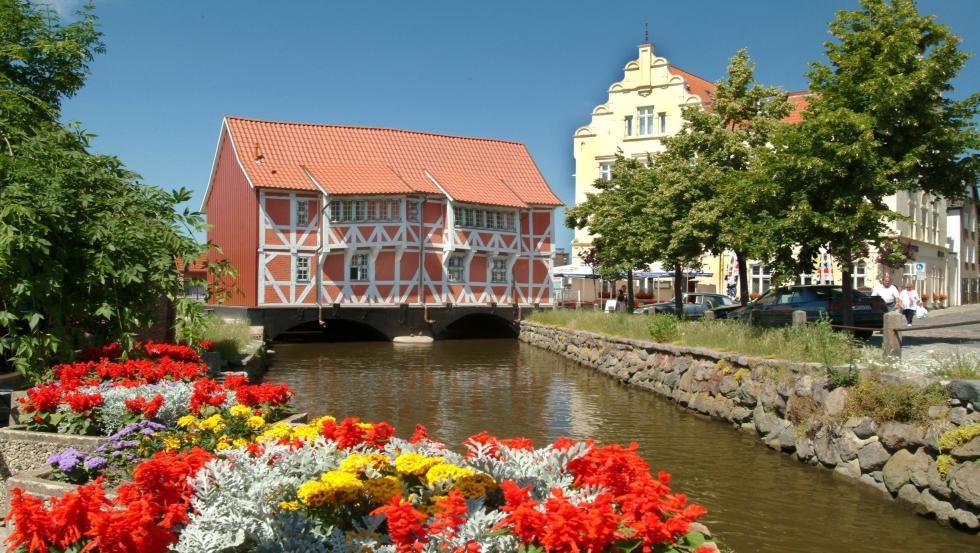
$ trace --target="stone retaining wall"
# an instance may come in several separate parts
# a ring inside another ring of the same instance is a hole
[[[980,385],[977,381],[956,381],[950,385],[951,404],[930,409],[930,423],[919,425],[890,421],[880,424],[867,417],[844,417],[849,388],[831,388],[821,365],[754,358],[702,349],[603,336],[593,333],[522,322],[520,340],[573,360],[634,386],[651,390],[690,409],[729,422],[743,430],[756,433],[765,444],[810,465],[826,467],[878,489],[888,496],[943,524],[975,534],[980,527],[980,435],[947,453],[940,463],[950,463],[946,476],[941,476],[937,463],[940,437],[951,430],[979,425]]]

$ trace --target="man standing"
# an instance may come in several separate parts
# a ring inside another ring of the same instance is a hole
[[[886,304],[886,308],[888,312],[892,311],[899,308],[899,291],[897,287],[891,283],[891,279],[889,274],[885,274],[881,282],[874,287],[871,295],[880,297]]]

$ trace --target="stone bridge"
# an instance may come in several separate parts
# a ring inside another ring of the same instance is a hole
[[[263,326],[265,339],[275,339],[284,333],[307,334],[334,341],[371,340],[391,340],[399,336],[428,336],[438,339],[518,337],[520,323],[534,308],[529,306],[507,305],[487,305],[465,306],[455,305],[423,306],[403,304],[396,306],[359,306],[338,304],[319,307],[261,307],[255,308],[220,306],[208,306],[217,315],[225,318],[246,319],[252,326]]]

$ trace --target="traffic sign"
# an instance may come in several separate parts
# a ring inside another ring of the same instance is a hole
[[[916,262],[914,265],[916,280],[921,281],[926,280],[926,262]]]

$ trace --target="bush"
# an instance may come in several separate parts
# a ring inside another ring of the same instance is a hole
[[[948,379],[980,379],[980,356],[976,355],[972,355],[962,351],[955,351],[954,353],[944,356],[938,356],[934,357],[937,366],[931,370],[932,374],[941,378]]]
[[[241,354],[247,351],[249,345],[252,341],[250,327],[247,321],[242,320],[226,321],[212,316],[203,337],[214,342],[214,351],[218,352],[224,360],[228,360],[236,358]]]
[[[678,319],[672,315],[660,313],[654,315],[650,318],[649,327],[650,334],[654,341],[661,342],[671,342],[677,337],[678,331]]]
[[[883,381],[878,375],[871,375],[860,382],[849,395],[845,412],[846,416],[867,416],[879,422],[893,420],[903,422],[923,422],[928,420],[928,409],[932,406],[945,404],[948,399],[946,391],[937,383],[924,387],[903,383]]]

